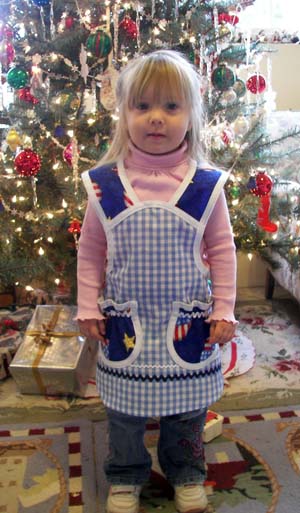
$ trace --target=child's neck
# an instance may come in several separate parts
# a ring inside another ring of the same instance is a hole
[[[129,153],[126,159],[126,163],[130,167],[143,166],[143,168],[151,168],[168,169],[176,167],[180,165],[188,159],[187,152],[187,144],[185,140],[180,146],[180,147],[171,152],[167,154],[151,154],[144,152],[136,147],[130,140],[128,145],[129,149]]]

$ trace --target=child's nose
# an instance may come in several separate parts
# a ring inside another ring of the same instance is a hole
[[[158,108],[153,108],[150,113],[150,122],[154,124],[158,124],[163,123],[163,114],[162,109]]]

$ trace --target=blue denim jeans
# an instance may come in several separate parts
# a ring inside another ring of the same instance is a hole
[[[206,417],[206,409],[163,417],[160,420],[160,435],[157,448],[159,463],[167,479],[172,486],[190,483],[203,483],[206,477],[204,451],[202,435]],[[147,418],[130,416],[108,409],[109,435],[109,454],[104,464],[104,468],[108,482],[112,484],[119,484],[142,485],[149,479],[152,461],[150,455],[143,444]]]

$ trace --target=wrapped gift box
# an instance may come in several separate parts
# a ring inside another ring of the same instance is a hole
[[[0,335],[0,380],[5,379],[10,376],[9,368],[9,364],[10,364],[16,352],[22,341],[22,336],[20,332],[12,329],[7,329],[3,335]]]
[[[53,305],[36,306],[36,308],[24,336],[24,339],[10,365],[10,371],[21,392],[25,394],[64,395],[74,395],[83,396],[90,376],[95,372],[93,368],[96,364],[97,344],[90,341],[80,335],[77,323],[73,319],[76,314],[76,307],[64,305],[57,306]]]
[[[216,413],[210,410],[208,410],[204,430],[202,436],[203,442],[206,443],[210,442],[213,439],[222,434],[223,420],[224,419],[222,415]]]

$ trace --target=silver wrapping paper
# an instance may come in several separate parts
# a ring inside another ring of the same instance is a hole
[[[21,393],[28,394],[57,395],[73,395],[84,396],[84,391],[87,385],[89,377],[93,376],[96,359],[97,345],[80,335],[77,323],[73,319],[76,314],[76,307],[64,305],[45,305],[37,306],[25,333],[24,339],[10,365],[10,371]]]

